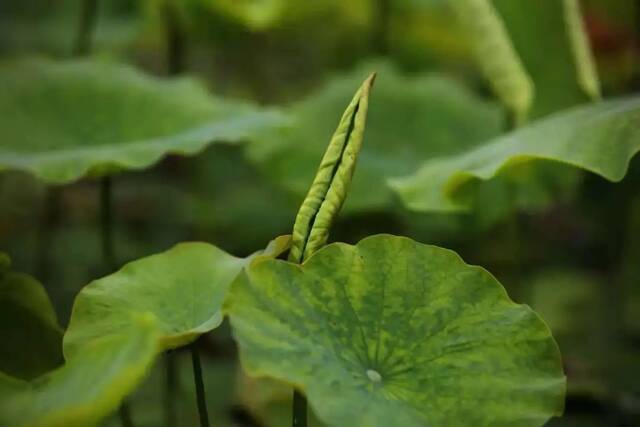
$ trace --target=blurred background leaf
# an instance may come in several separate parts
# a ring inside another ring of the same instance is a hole
[[[30,380],[61,365],[63,361],[62,352],[62,329],[58,324],[56,313],[42,285],[28,275],[11,271],[9,256],[0,252],[0,339],[3,343],[0,352],[0,373],[8,375],[25,380]]]
[[[384,184],[388,178],[412,174],[425,162],[478,149],[511,128],[512,119],[491,91],[446,0],[375,0],[304,2],[293,0],[99,0],[96,26],[90,38],[93,58],[87,60],[98,64],[99,88],[107,85],[111,67],[133,68],[165,88],[167,75],[187,74],[204,83],[173,96],[166,109],[155,103],[160,93],[139,93],[134,86],[109,94],[116,101],[103,108],[83,89],[76,94],[74,108],[53,108],[47,92],[27,107],[37,113],[22,127],[13,117],[31,92],[54,75],[51,67],[39,67],[3,85],[0,102],[5,108],[0,153],[24,137],[37,134],[37,144],[49,143],[64,125],[80,136],[76,141],[96,138],[115,139],[121,118],[153,134],[179,118],[188,126],[198,121],[200,104],[225,98],[223,117],[242,104],[254,110],[284,110],[291,121],[267,132],[256,128],[238,144],[212,144],[190,159],[170,154],[144,170],[121,173],[113,178],[114,240],[118,264],[154,253],[185,240],[209,241],[237,256],[248,256],[275,236],[289,232],[297,209],[337,120],[356,86],[370,71],[379,70],[362,154],[347,203],[332,232],[331,239],[354,243],[368,234],[388,232],[455,249],[469,262],[483,265],[496,275],[516,300],[531,304],[545,316],[559,339],[570,376],[566,415],[550,423],[556,426],[636,426],[640,419],[640,392],[636,380],[640,363],[640,335],[638,258],[640,159],[631,159],[625,179],[614,185],[594,175],[568,170],[561,164],[519,164],[468,191],[470,212],[462,214],[410,212]],[[0,249],[10,254],[16,269],[34,276],[46,288],[61,325],[67,325],[73,299],[82,285],[107,273],[100,251],[100,198],[95,182],[87,178],[55,189],[21,171],[0,172]],[[579,84],[561,1],[545,0],[526,2],[492,0],[535,86],[532,120],[590,101]],[[77,52],[79,19],[83,0],[10,0],[0,2],[0,60],[2,67],[38,55],[40,63],[65,63]],[[584,0],[579,2],[605,100],[640,90],[638,5],[635,0]],[[202,340],[211,415],[223,425],[271,426],[289,423],[288,400],[251,402],[258,389],[237,385],[236,347],[225,324]],[[132,402],[135,425],[161,426],[164,419],[164,365],[159,364]],[[183,427],[196,425],[197,413],[186,354],[176,353],[181,378],[176,399]],[[84,127],[100,107],[112,113],[98,133]]]

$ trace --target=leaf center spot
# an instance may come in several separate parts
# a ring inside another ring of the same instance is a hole
[[[367,377],[373,382],[376,383],[378,383],[382,381],[382,376],[376,370],[368,369],[366,372]]]

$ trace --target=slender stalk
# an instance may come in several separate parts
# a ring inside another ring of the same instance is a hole
[[[385,55],[389,53],[389,44],[391,5],[391,0],[377,0],[377,11],[373,33],[373,48],[376,54],[381,55]]]
[[[103,260],[106,268],[110,270],[114,269],[116,266],[115,255],[113,241],[113,220],[112,179],[109,175],[101,178],[100,183],[100,200],[101,206],[100,210],[101,222],[100,226],[101,230],[101,241]]]
[[[50,254],[54,230],[60,218],[60,211],[61,187],[50,187],[46,189],[46,195],[43,206],[42,215],[37,230],[37,247],[36,270],[39,278],[44,282],[50,282],[51,268],[51,263]]]
[[[206,399],[200,358],[197,343],[193,343],[190,347],[191,351],[194,379],[196,390],[198,409],[201,427],[210,427],[206,403]]]
[[[178,425],[175,401],[175,392],[177,388],[176,355],[171,350],[165,354],[165,384],[164,397],[165,423],[166,427],[175,427]]]
[[[292,427],[307,427],[307,399],[303,394],[296,390],[294,390],[293,397],[293,408]]]
[[[162,5],[162,13],[165,26],[166,47],[167,69],[169,75],[176,75],[184,71],[185,65],[185,49],[184,36],[180,24],[175,5],[172,0],[165,0]]]
[[[160,5],[165,34],[166,48],[166,61],[167,73],[172,76],[179,74],[184,70],[184,58],[185,54],[184,45],[184,38],[177,15],[176,7],[172,0],[164,0]],[[166,427],[176,427],[178,424],[176,408],[175,402],[178,383],[176,368],[176,356],[171,352],[166,352],[165,360],[164,409],[165,423]]]
[[[75,56],[84,56],[90,53],[92,45],[94,31],[97,23],[97,19],[99,4],[98,0],[82,0],[80,15],[73,52]]]
[[[119,409],[119,414],[121,421],[123,427],[134,427],[134,425],[132,421],[131,413],[129,405],[124,402],[123,403]]]
[[[161,10],[164,26],[166,45],[166,59],[167,73],[170,75],[176,75],[181,73],[184,69],[184,40],[173,0],[164,0],[161,5]],[[165,381],[164,388],[165,421],[166,427],[176,427],[178,422],[175,402],[177,385],[176,358],[173,353],[167,352],[165,358]],[[201,425],[208,425],[208,420],[206,412],[206,406],[202,403],[204,409],[201,408],[198,380],[196,378],[196,388],[198,395],[198,406],[202,424],[204,410],[204,418],[207,424]],[[196,376],[195,368],[196,364],[196,360],[194,359],[194,376]],[[197,353],[194,357],[193,352],[198,350],[192,350],[192,358],[197,358]],[[197,363],[199,367],[199,357]],[[203,386],[202,393],[204,394]]]

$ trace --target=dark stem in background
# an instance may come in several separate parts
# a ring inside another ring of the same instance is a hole
[[[43,283],[51,283],[50,277],[51,273],[51,261],[50,256],[52,244],[52,236],[56,225],[59,221],[60,217],[60,202],[62,190],[60,187],[47,187],[46,194],[42,209],[43,212],[37,230],[37,252],[36,267],[37,275]]]
[[[640,51],[640,0],[635,0],[635,30],[634,34],[633,47],[634,55],[637,55],[637,52]],[[634,67],[634,71],[632,75],[630,87],[634,92],[640,90],[640,71],[638,67]]]
[[[100,179],[100,195],[101,237],[102,254],[105,267],[111,272],[116,266],[115,255],[113,241],[113,208],[112,204],[113,200],[112,191],[112,178],[109,176],[105,176]]]
[[[307,401],[305,396],[297,390],[294,390],[293,397],[293,410],[292,425],[295,427],[307,427]]]
[[[176,365],[177,359],[176,361],[177,355],[172,351],[168,351],[165,356],[165,384],[164,397],[165,423],[166,427],[177,427],[178,423],[175,401],[175,396],[178,385],[177,369]]]
[[[197,402],[200,421],[200,427],[210,427],[206,403],[206,399],[200,358],[197,344],[195,341],[190,347],[191,351],[194,379],[196,390]]]
[[[391,0],[376,0],[376,17],[374,23],[374,27],[372,31],[372,40],[375,53],[379,55],[385,55],[389,53],[389,38],[390,30],[389,32],[391,12]]]
[[[164,0],[161,4],[161,11],[165,34],[166,46],[166,59],[167,73],[170,75],[176,75],[184,71],[185,57],[185,47],[184,38],[174,0]],[[165,354],[165,372],[164,407],[165,423],[166,427],[177,427],[176,399],[176,392],[178,387],[177,368],[177,356],[170,351]],[[201,373],[197,374],[195,372],[196,363],[195,358],[198,358],[197,363],[200,367],[199,355],[193,355],[194,350],[192,347],[192,358],[194,358],[194,375],[196,378],[196,390],[199,391],[197,377],[201,377]],[[202,405],[204,409],[200,409],[201,403],[198,399],[198,407],[200,412],[201,424],[202,422],[203,412],[207,424],[201,425],[208,425],[208,419],[206,416],[206,406],[203,398]]]
[[[119,416],[123,427],[134,427],[134,424],[133,424],[129,405],[125,402],[123,402],[120,407],[119,410]]]
[[[84,56],[90,53],[92,46],[92,40],[97,21],[98,9],[99,5],[97,0],[82,0],[79,20],[73,52],[75,56]]]
[[[166,45],[167,70],[169,75],[175,75],[184,71],[185,65],[185,47],[184,36],[180,24],[178,13],[175,5],[172,0],[165,0],[162,4],[162,14],[165,25]]]

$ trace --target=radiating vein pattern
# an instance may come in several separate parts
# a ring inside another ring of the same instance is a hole
[[[417,243],[409,239],[382,235],[365,239],[357,245],[332,244],[320,250],[301,266],[275,260],[255,263],[245,277],[232,288],[226,307],[239,345],[244,366],[250,373],[269,376],[292,383],[304,389],[318,415],[331,425],[383,426],[394,425],[541,425],[551,416],[562,411],[564,380],[558,350],[547,327],[531,309],[511,302],[501,285],[484,269],[467,265],[453,252]]]

